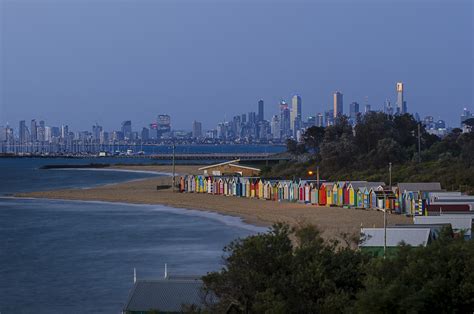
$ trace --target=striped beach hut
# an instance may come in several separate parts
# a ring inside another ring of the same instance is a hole
[[[272,200],[274,201],[278,201],[279,199],[279,182],[276,181],[272,183],[273,190],[272,195]]]
[[[256,196],[260,199],[264,199],[264,191],[265,183],[263,179],[257,179],[257,185]]]
[[[326,186],[327,185],[323,184],[319,187],[318,194],[318,203],[319,205],[324,206],[327,204],[327,195]]]
[[[319,191],[316,183],[311,183],[310,186],[310,203],[313,205],[318,205],[319,203]]]

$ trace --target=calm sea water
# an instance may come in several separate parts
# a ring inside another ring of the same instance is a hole
[[[243,223],[237,218],[202,212],[171,208],[158,205],[139,205],[86,202],[4,198],[0,199],[0,313],[119,313],[133,284],[133,268],[137,269],[138,278],[158,278],[163,276],[164,264],[167,263],[171,274],[202,274],[220,268],[222,249],[231,240],[264,230]],[[92,170],[38,170],[42,164],[64,163],[57,159],[0,159],[0,194],[64,187],[88,187],[94,185],[138,179],[157,174]],[[77,163],[77,159],[63,161]],[[91,161],[82,160],[85,164]]]

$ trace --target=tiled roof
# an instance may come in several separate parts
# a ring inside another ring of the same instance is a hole
[[[470,215],[449,215],[434,216],[414,216],[414,222],[416,225],[433,224],[447,223],[451,224],[452,228],[455,232],[464,231],[466,236],[471,236],[473,220],[473,217]]]
[[[181,312],[183,305],[202,305],[202,288],[203,282],[199,279],[186,278],[182,279],[145,280],[138,280],[135,284],[132,290],[123,311],[147,311],[153,309],[165,312]]]
[[[431,229],[421,226],[418,228],[396,228],[398,227],[387,228],[386,235],[386,241],[387,247],[394,247],[399,245],[403,242],[408,245],[415,246],[426,246],[428,243]],[[359,246],[364,247],[384,247],[384,228],[361,228],[361,242]]]
[[[402,191],[441,191],[441,184],[438,182],[424,182],[419,183],[398,183],[398,186],[401,192]]]

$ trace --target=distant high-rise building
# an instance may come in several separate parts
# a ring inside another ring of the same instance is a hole
[[[145,142],[149,140],[149,129],[145,127],[143,127],[141,133],[141,139],[144,143]]]
[[[333,117],[335,118],[338,116],[343,114],[343,95],[341,92],[337,91],[333,94]]]
[[[255,124],[257,121],[257,117],[255,112],[249,112],[248,115],[248,123],[251,124]]]
[[[217,125],[217,137],[220,139],[226,139],[227,137],[227,127],[226,123],[222,122]]]
[[[51,142],[53,137],[52,134],[52,128],[48,126],[45,126],[45,141],[49,143]]]
[[[121,127],[121,131],[125,140],[130,140],[132,137],[132,123],[130,120],[126,120],[122,122]]]
[[[269,131],[271,132],[271,126],[270,126],[268,121],[263,120],[258,123],[258,138],[261,140],[267,140]]]
[[[280,120],[277,114],[272,117],[271,124],[271,130],[272,138],[276,140],[280,140],[281,138],[281,133]]]
[[[26,125],[26,121],[25,120],[21,120],[19,123],[19,138],[20,144],[26,144],[29,140],[29,133],[28,129]]]
[[[290,127],[294,134],[300,127],[301,129],[302,106],[302,100],[300,96],[295,94],[292,98],[292,105],[290,117]]]
[[[466,108],[464,108],[460,118],[461,127],[462,127],[465,121],[471,118],[474,118],[474,114],[473,114]]]
[[[259,122],[264,120],[264,102],[262,99],[258,101],[258,110],[257,121]]]
[[[384,104],[384,113],[386,113],[388,115],[392,115],[394,114],[393,109],[393,108],[389,99],[387,99]]]
[[[56,138],[56,139],[61,137],[61,131],[59,127],[51,127],[51,134],[52,138]]]
[[[396,102],[397,108],[397,113],[399,114],[403,114],[407,113],[407,107],[406,102],[404,99],[404,84],[401,82],[397,82],[396,86],[397,96],[397,104]]]
[[[162,137],[165,134],[170,132],[171,130],[171,119],[169,115],[161,114],[162,115],[158,115],[157,122],[157,129],[158,137]]]
[[[246,114],[242,114],[241,117],[241,122],[242,124],[246,124],[247,122],[247,115]]]
[[[307,121],[305,127],[309,127],[316,126],[316,119],[318,119],[314,116],[309,116],[307,119]]]
[[[100,133],[101,133],[103,129],[100,125],[97,124],[92,126],[92,137],[93,141],[98,142],[100,141]]]
[[[350,105],[350,118],[355,121],[360,111],[359,110],[359,103],[355,102],[352,102]]]
[[[0,142],[6,142],[7,140],[7,128],[2,126],[0,126]]]
[[[102,130],[100,133],[100,137],[99,140],[100,144],[104,144],[109,143],[109,141],[110,137],[108,132]]]
[[[68,125],[62,125],[61,128],[61,138],[63,139],[67,139],[69,134],[68,127]]]
[[[325,127],[330,126],[334,124],[334,112],[331,108],[330,110],[325,111]]]
[[[37,127],[37,141],[42,142],[46,141],[45,140],[45,121],[41,120],[39,123],[39,125]]]
[[[201,138],[202,136],[202,123],[197,121],[194,121],[192,127],[192,137],[195,138]]]
[[[36,142],[37,140],[37,123],[35,119],[33,119],[31,120],[30,129],[30,141],[32,142]]]
[[[366,114],[370,112],[371,112],[371,105],[370,104],[366,104],[365,106],[364,113]]]
[[[291,135],[291,126],[290,119],[291,121],[290,111],[288,107],[288,105],[285,101],[281,101],[280,104],[280,120],[281,136],[284,140],[285,139],[289,138]]]
[[[324,121],[322,113],[318,113],[316,122],[316,126],[321,127],[325,126],[324,125]]]

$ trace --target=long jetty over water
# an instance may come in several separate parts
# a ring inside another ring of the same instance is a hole
[[[174,155],[175,160],[230,160],[237,159],[251,161],[275,161],[286,160],[287,158],[270,153],[179,153]],[[94,154],[38,154],[31,153],[27,154],[0,154],[0,157],[34,157],[57,158],[104,158]],[[126,154],[105,156],[103,157],[126,158],[142,158],[161,160],[173,160],[173,154],[167,153],[163,154]]]

